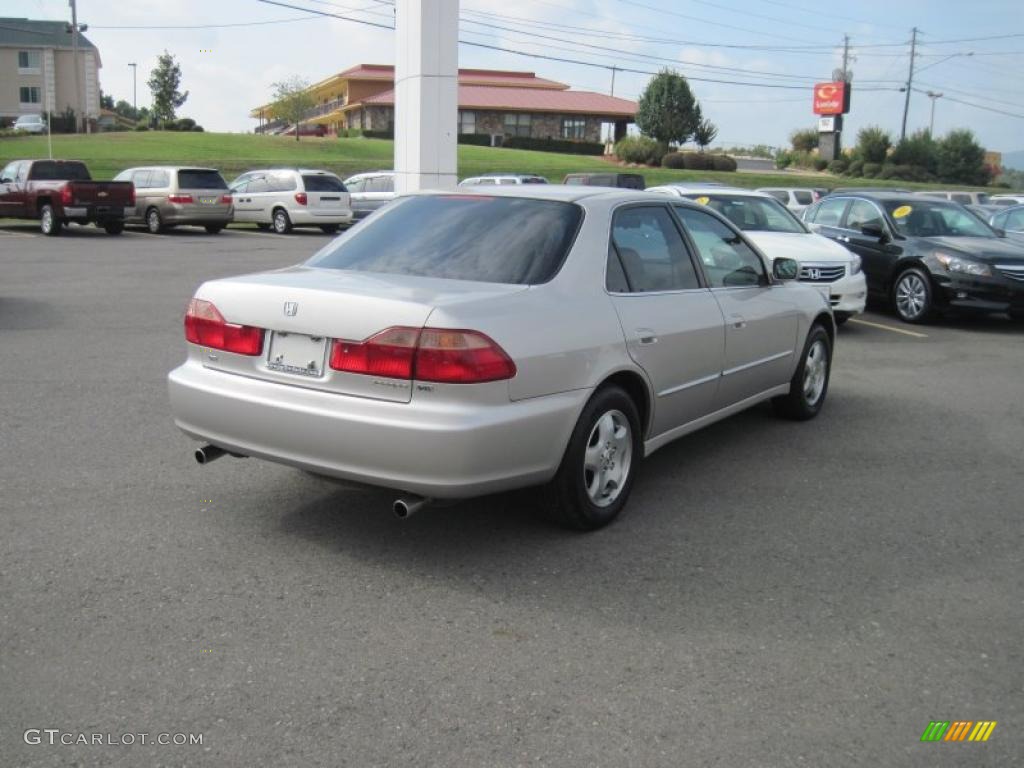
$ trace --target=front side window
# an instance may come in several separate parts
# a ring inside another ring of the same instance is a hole
[[[17,168],[17,162],[11,162],[6,165],[0,173],[0,179],[13,181],[15,177]]]
[[[33,51],[18,51],[18,66],[19,70],[40,70],[41,55],[39,51],[31,50]]]
[[[504,127],[506,135],[530,137],[531,133],[531,115],[523,113],[507,113],[504,117]]]
[[[581,118],[563,118],[562,123],[561,136],[566,139],[573,140],[582,140],[585,136],[586,121]]]
[[[140,170],[133,173],[131,180],[136,188],[139,189],[149,188],[152,186],[150,182],[152,172],[148,170]]]
[[[626,208],[615,213],[612,229],[612,243],[619,260],[622,274],[629,291],[634,293],[691,289],[700,287],[699,280],[681,235],[668,210],[661,206]],[[613,269],[608,272],[607,283],[609,290],[619,283],[618,270]]]
[[[703,211],[677,205],[676,211],[695,244],[711,287],[743,287],[767,284],[767,278],[763,263],[758,255],[743,239],[740,235],[714,216]]]
[[[366,192],[385,193],[389,193],[394,191],[393,184],[393,177],[389,176],[377,176],[368,180],[366,187]]]
[[[36,104],[40,103],[40,87],[26,87],[24,86],[19,88],[19,99],[21,104]]]
[[[796,201],[799,205],[804,205],[804,206],[812,204],[814,200],[812,192],[808,190],[795,190],[793,194]]]
[[[310,267],[474,281],[526,285],[547,282],[558,272],[574,240],[582,218],[582,209],[575,204],[558,201],[476,195],[442,195],[409,196],[386,208],[323,249],[306,264]]]
[[[847,204],[848,200],[843,198],[824,200],[812,214],[810,220],[815,224],[823,226],[827,226],[838,227]]]
[[[1005,214],[1001,214],[1004,218],[1004,224],[999,226],[1012,231],[1024,231],[1024,209],[1018,209]]]
[[[474,111],[459,111],[459,125],[458,132],[465,134],[476,134],[476,115]]]
[[[853,200],[847,213],[845,228],[852,230],[859,231],[865,226],[871,226],[879,228],[883,227],[881,216],[877,208],[869,202],[862,200]]]

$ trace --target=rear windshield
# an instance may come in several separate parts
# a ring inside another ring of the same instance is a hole
[[[690,193],[686,196],[701,203],[723,215],[740,229],[746,231],[762,231],[792,233],[807,233],[806,229],[787,208],[772,197],[757,197],[714,192],[709,190],[704,194]]]
[[[29,180],[56,180],[89,181],[91,177],[84,163],[69,162],[39,161],[32,164],[30,172]]]
[[[307,192],[345,192],[346,188],[339,178],[327,175],[303,175],[302,178]]]
[[[178,186],[182,189],[195,189],[218,190],[227,189],[227,185],[219,172],[212,170],[178,170]]]
[[[312,267],[524,285],[547,282],[557,273],[574,239],[582,217],[582,209],[574,204],[557,201],[466,195],[430,195],[404,198],[375,215],[315,256],[307,264]]]

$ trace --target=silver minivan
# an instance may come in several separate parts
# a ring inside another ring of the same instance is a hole
[[[349,194],[340,177],[327,171],[308,169],[264,169],[244,173],[233,181],[230,188],[235,204],[234,222],[254,223],[261,229],[272,229],[279,234],[286,234],[295,227],[316,226],[326,233],[335,233],[340,226],[348,226],[354,221]]]
[[[217,170],[209,168],[165,166],[151,166],[124,170],[115,177],[114,181],[133,181],[136,194],[136,206],[125,210],[125,224],[145,224],[151,233],[156,234],[178,225],[202,225],[210,235],[220,232],[233,218],[232,200],[223,177]]]
[[[361,173],[347,178],[344,182],[351,196],[351,202],[355,220],[364,218],[374,211],[390,202],[395,198],[394,171],[387,170]]]

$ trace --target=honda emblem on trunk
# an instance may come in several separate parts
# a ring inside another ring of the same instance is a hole
[[[298,307],[297,302],[293,302],[289,301],[284,303],[284,314],[287,316],[295,316],[297,312]]]

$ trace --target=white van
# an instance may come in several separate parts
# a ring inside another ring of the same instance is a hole
[[[308,169],[267,169],[247,172],[235,179],[229,187],[234,203],[234,221],[254,223],[261,229],[272,229],[279,234],[287,234],[294,227],[316,226],[326,233],[335,233],[340,226],[349,226],[353,219],[349,193],[339,177],[327,171]]]

